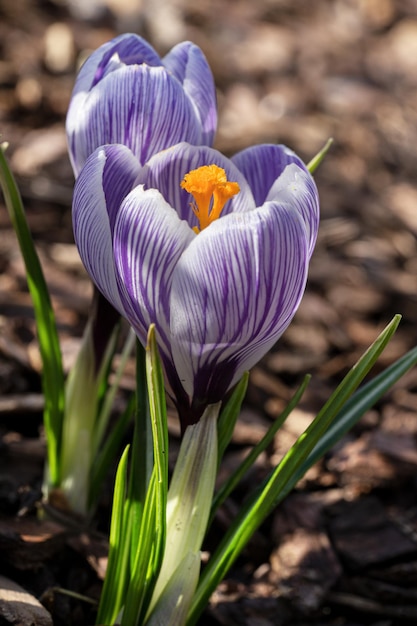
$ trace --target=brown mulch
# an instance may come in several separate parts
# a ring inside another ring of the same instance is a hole
[[[0,135],[10,144],[9,157],[18,180],[55,307],[66,364],[73,360],[90,302],[91,288],[72,241],[70,208],[73,181],[65,146],[64,119],[80,56],[122,31],[132,30],[147,37],[161,54],[183,38],[200,44],[212,65],[218,87],[220,122],[215,146],[229,154],[258,141],[286,143],[308,161],[331,135],[335,140],[331,152],[315,176],[321,196],[322,221],[305,297],[295,320],[277,346],[253,371],[244,410],[221,473],[226,475],[265,431],[308,371],[313,377],[302,403],[217,518],[208,545],[222,535],[243,497],[281,457],[348,370],[396,312],[403,315],[402,325],[375,369],[376,373],[417,344],[417,2],[413,0],[202,0],[198,2],[183,0],[94,0],[0,0]],[[291,626],[332,625],[345,626],[391,626],[417,623],[417,369],[413,370],[310,472],[261,529],[215,593],[201,625]],[[0,626],[4,624],[94,624],[94,605],[66,594],[68,590],[97,600],[104,571],[111,479],[92,528],[72,527],[55,518],[40,524],[37,517],[44,458],[40,365],[31,303],[23,265],[4,205],[0,205]],[[127,392],[134,383],[129,373],[123,383]],[[177,431],[174,419],[171,431],[175,447]]]

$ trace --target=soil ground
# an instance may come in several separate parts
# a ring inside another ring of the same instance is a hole
[[[334,146],[315,176],[321,197],[321,226],[304,299],[294,321],[274,350],[253,370],[246,402],[222,471],[229,472],[274,419],[308,371],[313,377],[302,403],[217,518],[207,546],[222,535],[245,493],[266,474],[314,415],[358,357],[397,312],[403,315],[401,326],[374,370],[375,374],[417,344],[417,3],[413,0],[199,0],[90,0],[0,0],[0,134],[10,144],[9,153],[52,295],[67,365],[73,360],[90,304],[91,288],[73,244],[70,213],[73,178],[66,151],[64,121],[77,66],[82,56],[119,32],[134,31],[146,37],[162,55],[177,42],[188,38],[201,46],[213,68],[218,90],[220,118],[216,147],[229,154],[257,142],[284,142],[307,161],[333,136]],[[413,369],[381,400],[320,464],[314,467],[259,531],[213,597],[201,625],[300,626],[398,626],[417,623],[417,369]],[[42,428],[42,400],[36,333],[23,265],[4,205],[0,207],[0,624],[49,624],[58,626],[94,624],[94,607],[62,593],[62,589],[98,598],[105,562],[111,479],[92,528],[70,528],[56,520],[37,522],[45,449]],[[29,594],[17,615],[10,609],[10,584],[18,584]],[[134,383],[132,375],[126,374],[120,404]],[[171,421],[172,450],[178,445],[175,419]],[[33,596],[43,604],[34,610]]]

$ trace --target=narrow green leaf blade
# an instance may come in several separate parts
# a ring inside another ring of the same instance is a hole
[[[155,542],[153,556],[150,565],[148,574],[150,581],[148,595],[153,590],[162,562],[166,539],[166,517],[168,482],[168,432],[164,375],[157,345],[155,327],[153,324],[149,329],[146,356],[146,369],[153,440],[154,460],[157,478],[155,498]]]
[[[310,380],[310,376],[306,376],[291,400],[284,410],[272,424],[268,431],[257,445],[253,447],[251,451],[225,483],[220,487],[213,500],[211,514],[209,523],[210,525],[218,508],[226,499],[237,485],[259,456],[270,444],[278,430],[282,427],[287,418],[300,401]]]
[[[157,346],[155,326],[152,325],[149,330],[148,337],[148,345],[146,351],[146,370],[149,400],[151,420],[153,431],[154,451],[155,457],[154,461],[157,468],[158,481],[166,485],[168,477],[168,436],[164,380],[164,376]]]
[[[333,138],[329,138],[324,146],[310,161],[306,166],[312,175],[317,169],[326,156],[330,148],[333,143]]]
[[[45,400],[44,419],[47,437],[49,482],[53,486],[58,486],[60,479],[59,457],[64,405],[64,376],[62,364],[62,359],[54,315],[47,286],[27,222],[23,205],[17,185],[4,154],[7,146],[3,143],[0,147],[0,180],[6,204],[18,241],[25,265],[28,286],[33,302],[40,350],[43,366],[42,380]]]
[[[397,315],[348,373],[305,432],[300,436],[267,481],[250,498],[238,515],[213,554],[201,577],[187,621],[187,626],[195,624],[208,601],[209,597],[242,550],[254,532],[287,492],[287,488],[317,443],[329,427],[331,423],[374,364],[392,337],[398,326],[401,316]]]
[[[142,623],[148,607],[162,561],[166,534],[166,508],[168,484],[168,437],[164,380],[163,371],[158,352],[154,326],[150,326],[148,337],[148,342],[145,359],[150,419],[152,430],[153,452],[154,464],[146,495],[139,533],[136,541],[132,546],[132,574],[127,595],[122,621],[122,626],[129,626],[133,624]]]
[[[116,475],[114,490],[111,524],[110,530],[108,563],[97,616],[96,624],[113,624],[124,602],[129,573],[130,530],[125,514],[125,503],[127,487],[127,466],[129,450],[129,446],[127,446],[120,460]]]
[[[134,428],[132,446],[132,458],[129,476],[128,498],[129,514],[133,519],[132,524],[131,566],[134,566],[141,527],[143,510],[150,479],[153,469],[153,448],[152,431],[146,377],[146,357],[145,350],[137,339],[136,344],[136,405],[134,415]]]
[[[242,377],[235,387],[229,399],[221,411],[218,422],[218,459],[219,465],[227,447],[230,442],[236,422],[238,418],[243,400],[246,393],[249,377],[249,372],[246,372]]]
[[[146,609],[145,600],[148,596],[148,588],[149,580],[147,574],[149,569],[150,561],[154,553],[155,539],[157,484],[157,473],[155,465],[151,476],[145,501],[142,515],[138,540],[131,570],[131,575],[127,592],[125,602],[121,624],[123,626],[130,626],[138,624],[141,615]],[[130,515],[130,519],[134,518]]]
[[[289,485],[283,497],[287,494],[302,477],[310,467],[326,454],[357,422],[407,371],[417,363],[417,347],[415,347],[358,390],[346,403],[327,430],[320,439]]]

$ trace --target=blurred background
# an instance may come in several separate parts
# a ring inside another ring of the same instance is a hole
[[[302,431],[350,367],[396,312],[403,315],[401,326],[375,370],[379,371],[417,344],[417,1],[413,0],[89,0],[0,0],[0,131],[19,184],[53,298],[67,363],[72,360],[90,303],[91,286],[80,263],[71,232],[72,173],[67,156],[64,121],[78,66],[91,51],[120,32],[135,32],[147,38],[162,56],[179,41],[190,39],[202,48],[213,70],[218,91],[219,125],[215,146],[229,155],[251,144],[263,142],[285,143],[308,162],[331,136],[335,142],[315,176],[320,193],[322,218],[317,246],[312,260],[306,294],[296,318],[277,346],[252,373],[247,402],[223,471],[231,470],[277,415],[308,371],[314,376],[303,402],[247,480],[247,484],[258,481]],[[205,624],[218,624],[405,624],[417,619],[417,501],[415,496],[417,460],[417,369],[412,370],[361,422],[322,463],[313,469],[253,543],[214,599]],[[6,211],[0,202],[0,433],[5,447],[39,437],[42,400],[34,323],[22,262]],[[39,460],[34,470],[33,456],[15,482],[32,484],[39,479]],[[233,514],[233,499],[217,522],[219,533]],[[171,430],[177,434],[176,420],[172,416]],[[127,374],[125,388],[134,384]]]

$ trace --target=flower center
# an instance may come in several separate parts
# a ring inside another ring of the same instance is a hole
[[[199,221],[199,227],[195,227],[193,230],[198,233],[211,224],[214,220],[218,219],[227,201],[240,191],[239,183],[228,181],[226,173],[224,169],[212,164],[213,165],[203,166],[191,171],[185,175],[180,186],[193,196],[194,200],[191,204],[192,209]]]

